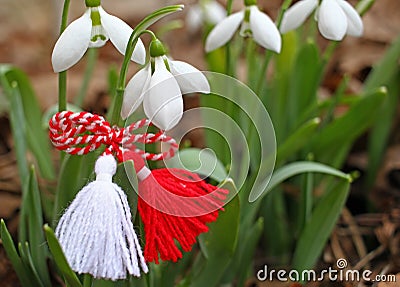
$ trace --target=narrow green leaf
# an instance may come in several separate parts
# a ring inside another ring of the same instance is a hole
[[[365,96],[360,98],[345,114],[324,127],[324,128],[320,133],[315,136],[310,144],[310,151],[314,154],[316,159],[324,163],[328,163],[333,166],[338,167],[342,164],[346,153],[342,151],[347,151],[356,138],[368,129],[377,117],[376,111],[381,106],[387,95],[387,90],[384,88],[380,88],[369,93]]]
[[[127,281],[117,280],[119,281],[114,281],[98,279],[93,279],[92,287],[124,287],[129,286]]]
[[[193,172],[208,176],[217,181],[218,182],[224,181],[227,177],[227,173],[225,168],[215,155],[208,149],[188,148],[178,152],[176,156],[166,161],[166,166],[173,168],[179,168],[189,170]]]
[[[372,7],[375,2],[375,0],[360,0],[357,4],[356,9],[358,13],[362,16],[363,15],[368,11],[369,11],[371,7]]]
[[[51,283],[47,266],[46,257],[47,259],[47,248],[46,248],[44,235],[42,229],[43,223],[41,203],[40,194],[34,167],[32,166],[30,170],[29,181],[27,192],[22,203],[21,212],[21,220],[26,221],[28,232],[28,240],[32,249],[32,268],[37,272],[40,279],[45,286],[51,286]]]
[[[65,156],[60,169],[59,176],[57,184],[55,204],[54,217],[53,223],[56,223],[61,216],[63,211],[69,204],[74,198],[78,191],[82,189],[90,180],[91,175],[93,175],[94,168],[94,164],[95,160],[98,155],[98,152],[92,152],[88,154],[80,156],[78,155],[65,155]]]
[[[199,237],[200,246],[206,260],[205,266],[203,268],[198,274],[194,275],[190,286],[195,287],[210,286],[217,286],[221,279],[225,270],[232,258],[237,244],[237,240],[240,214],[239,199],[237,195],[223,208],[226,210],[220,212],[218,219],[214,222],[209,224],[209,232],[201,234]],[[227,189],[232,193],[236,193],[236,188],[232,180],[228,178],[220,187]]]
[[[267,195],[261,202],[259,213],[264,219],[264,229],[269,231],[263,235],[263,242],[269,242],[265,247],[265,254],[276,258],[278,265],[288,265],[289,255],[292,251],[292,243],[294,238],[294,234],[293,230],[289,224],[290,221],[289,216],[289,212],[285,195],[282,188],[278,187],[272,192]]]
[[[161,265],[160,280],[154,286],[160,287],[164,287],[177,286],[176,281],[192,267],[192,261],[194,252],[185,252],[182,258],[177,262],[171,263],[173,262],[163,262],[159,265]],[[131,287],[136,287],[137,285],[133,286]],[[183,277],[186,278],[187,276]]]
[[[18,87],[18,83],[14,81],[9,84],[4,76],[0,74],[0,78],[1,84],[5,91],[8,96],[10,103],[10,121],[12,132],[19,174],[23,188],[29,177],[28,164],[26,158],[27,148],[27,144],[25,138],[26,124],[26,119],[24,115],[23,107],[20,93]]]
[[[394,118],[395,118],[399,100],[400,88],[399,82],[400,80],[400,68],[398,74],[388,83],[386,85],[388,89],[388,96],[384,103],[377,112],[379,115],[379,120],[375,121],[371,128],[368,140],[368,166],[366,183],[366,187],[369,188],[373,185],[382,162],[388,142],[391,131],[395,122]]]
[[[314,177],[313,173],[306,173],[305,175],[304,173],[302,188],[300,196],[300,203],[297,230],[299,233],[308,222],[312,214],[313,200]]]
[[[112,66],[108,69],[107,80],[108,78],[107,84],[108,82],[108,87],[107,89],[109,94],[113,97],[116,95],[116,92],[118,80],[118,73],[115,66],[114,65],[110,65]]]
[[[306,143],[308,143],[311,137],[315,132],[320,123],[320,118],[315,118],[310,120],[297,129],[294,133],[289,136],[282,144],[278,146],[277,155],[277,167],[285,160],[286,160],[296,152],[300,150]]]
[[[30,285],[28,286],[34,286],[43,287],[45,286],[41,280],[34,264],[30,250],[28,242],[24,242],[26,243],[19,243],[18,247],[20,252],[22,261],[24,264],[26,268],[28,275],[29,273]],[[46,286],[51,286],[51,285],[50,281],[49,283],[50,284]]]
[[[199,236],[199,241],[202,251],[207,259],[217,256],[231,256],[233,253],[237,242],[236,241],[237,236],[240,212],[239,211],[239,199],[237,195],[223,208],[226,210],[220,212],[218,220],[209,224],[209,232],[203,233]],[[220,188],[229,190],[230,194],[236,194],[237,192],[235,185],[231,179],[227,179],[220,187]]]
[[[398,63],[400,56],[400,37],[398,37],[392,44],[385,54],[383,58],[374,66],[365,83],[364,90],[367,91],[377,88],[380,86],[386,86],[388,89],[388,96],[382,107],[377,112],[380,121],[375,121],[369,138],[368,149],[368,164],[367,187],[370,187],[374,181],[382,159],[384,149],[385,149],[392,125],[397,106],[399,91],[399,87],[398,83],[400,75],[400,71]]]
[[[312,268],[320,255],[332,231],[344,205],[350,188],[350,182],[347,180],[340,180],[339,183],[326,193],[315,206],[310,220],[303,230],[298,241],[295,251],[292,265],[296,270],[301,271]]]
[[[399,68],[398,61],[400,57],[400,35],[391,45],[387,52],[386,52],[384,56],[373,68],[365,82],[364,91],[368,92],[372,90],[372,89],[376,89],[388,83],[398,72]]]
[[[89,85],[94,69],[97,59],[98,53],[98,49],[96,48],[89,48],[87,52],[86,62],[86,66],[81,86],[77,95],[74,100],[74,105],[81,107],[84,101]]]
[[[1,234],[2,245],[3,245],[7,255],[20,281],[22,286],[29,286],[30,282],[27,272],[26,274],[26,269],[23,264],[15,247],[11,236],[9,232],[3,219],[1,219],[1,227],[0,232],[1,230],[0,236]]]
[[[70,287],[82,287],[80,282],[76,275],[72,270],[69,265],[67,261],[60,245],[52,229],[47,225],[44,225],[44,229],[49,248],[53,256],[53,258],[56,264],[63,276],[69,286]]]
[[[245,286],[244,282],[248,275],[248,271],[253,269],[254,254],[257,248],[264,226],[264,222],[263,218],[258,218],[254,225],[247,230],[243,230],[244,236],[243,240],[240,241],[240,246],[236,247],[239,249],[238,258],[231,261],[231,265],[226,269],[223,282],[226,283],[231,283],[236,277],[238,280],[237,286]]]
[[[321,173],[335,176],[346,180],[351,182],[351,176],[329,166],[320,163],[304,161],[306,162],[298,162],[292,163],[284,166],[275,171],[271,178],[271,179],[265,191],[254,198],[248,199],[252,202],[257,199],[259,200],[267,194],[274,188],[279,184],[291,177],[298,174],[310,172]]]
[[[92,287],[93,281],[93,277],[89,274],[84,274],[83,277],[84,277],[83,280],[83,287]]]
[[[318,49],[315,43],[311,41],[307,41],[300,49],[297,55],[292,71],[289,84],[287,84],[288,88],[288,95],[286,99],[282,99],[279,107],[281,122],[286,118],[287,126],[280,127],[284,130],[293,131],[301,124],[298,120],[302,112],[308,107],[316,102],[317,98],[316,96],[318,85],[321,79],[321,63]]]
[[[1,84],[4,88],[7,84],[16,83],[18,90],[18,95],[8,95],[9,102],[13,101],[12,97],[19,96],[22,105],[23,113],[26,119],[25,123],[26,127],[24,136],[18,139],[25,138],[28,143],[30,149],[35,156],[41,173],[46,178],[53,179],[55,176],[51,158],[50,146],[47,135],[46,130],[43,129],[41,123],[42,117],[42,113],[31,84],[26,74],[20,69],[7,65],[0,65],[0,72]],[[21,125],[22,121],[17,124]]]
[[[27,144],[25,139],[26,125],[21,97],[18,86],[18,83],[14,81],[10,84],[7,81],[4,76],[0,73],[0,80],[2,85],[4,89],[8,95],[10,103],[10,121],[13,138],[18,169],[21,183],[22,187],[22,197],[24,202],[27,192],[29,176],[28,163],[26,158],[27,152]],[[19,240],[23,242],[28,240],[28,231],[25,220],[20,221],[18,236],[19,234]]]

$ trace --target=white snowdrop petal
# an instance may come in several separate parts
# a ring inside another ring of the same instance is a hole
[[[163,130],[168,130],[173,128],[180,120],[183,114],[183,101],[181,92],[178,84],[173,75],[167,70],[161,57],[157,57],[155,60],[155,71],[151,79],[149,88],[145,93],[143,101],[143,106],[146,116],[158,127]]]
[[[146,66],[135,74],[128,83],[125,89],[123,103],[121,111],[121,115],[122,119],[125,119],[131,115],[139,106],[143,102],[143,98],[144,92],[147,89],[151,75],[151,69],[150,65],[146,65]]]
[[[269,16],[259,10],[257,6],[251,6],[250,17],[250,26],[254,40],[260,45],[265,48],[279,53],[281,49],[281,37],[279,32],[273,21],[271,20]]]
[[[191,65],[185,62],[179,61],[169,61],[170,65],[171,72],[174,76],[179,85],[182,94],[192,93],[199,92],[206,93],[210,93],[210,87],[207,79],[202,72],[197,69]]]
[[[68,69],[77,63],[82,57],[88,48],[90,39],[92,26],[92,22],[90,16],[90,11],[88,8],[84,15],[72,22],[64,31],[60,36],[55,45],[52,54],[52,64],[54,72],[60,72]]]
[[[281,25],[280,30],[283,33],[293,30],[297,28],[309,17],[312,12],[316,8],[318,4],[318,0],[302,0],[297,2],[288,9],[284,14]]]
[[[101,7],[98,7],[99,11],[102,25],[109,36],[110,40],[120,53],[124,55],[126,51],[127,44],[132,33],[133,29],[127,24],[119,18],[109,14]],[[131,59],[136,62],[142,65],[145,63],[146,54],[144,46],[141,40],[139,39],[135,48]]]
[[[362,20],[360,16],[357,12],[347,1],[343,0],[338,0],[337,2],[343,10],[346,15],[347,19],[347,29],[346,34],[353,36],[360,37],[363,33],[363,24]]]
[[[190,7],[186,15],[186,17],[185,21],[187,25],[187,28],[189,32],[193,33],[198,29],[201,27],[202,23],[202,18],[203,20],[201,8],[199,5],[194,5]]]
[[[233,35],[238,28],[243,19],[244,15],[243,11],[232,14],[215,26],[208,36],[206,40],[205,49],[208,52],[212,51],[226,44],[233,36]]]
[[[345,14],[339,5],[336,0],[323,0],[320,6],[318,18],[318,27],[322,35],[326,38],[332,40],[338,41],[342,40],[346,33],[347,29],[347,20]]]
[[[204,15],[206,19],[205,20],[210,23],[212,24],[216,24],[222,21],[226,18],[226,11],[224,7],[216,1],[209,1],[205,3],[204,8]]]

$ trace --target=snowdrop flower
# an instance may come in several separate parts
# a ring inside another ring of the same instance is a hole
[[[102,47],[110,39],[113,44],[121,54],[125,53],[127,44],[133,29],[122,20],[105,12],[100,5],[101,0],[86,0],[87,11],[82,16],[74,21],[66,28],[57,41],[53,50],[52,57],[52,64],[55,72],[60,72],[68,69],[77,63],[82,57],[88,48],[96,47]],[[131,59],[140,64],[145,64],[145,49],[143,44],[139,38]]]
[[[363,24],[361,18],[355,9],[345,0],[323,0],[319,6],[319,0],[301,0],[289,8],[284,15],[283,20],[282,18],[281,32],[284,33],[297,28],[302,24],[315,9],[317,9],[315,18],[318,22],[318,26],[319,30],[324,37],[328,39],[338,41],[342,40],[345,35],[357,36],[358,37],[362,35],[363,31]]]
[[[264,13],[260,11],[256,4],[256,0],[245,0],[246,8],[242,11],[234,13],[215,26],[208,36],[206,40],[205,50],[208,52],[212,51],[226,44],[233,36],[236,30],[241,26],[240,34],[243,36],[253,37],[255,42],[265,48],[279,53],[281,49],[281,37],[279,32],[273,21]]]
[[[201,27],[203,23],[207,23],[215,25],[223,20],[226,16],[226,11],[224,7],[215,0],[200,0],[198,4],[192,5],[189,9],[186,16],[186,21],[189,32],[193,33]]]
[[[121,113],[121,117],[125,119],[129,116],[143,103],[143,107],[146,117],[150,119],[157,127],[163,130],[168,130],[174,127],[181,120],[183,113],[183,101],[182,94],[198,92],[206,93],[210,93],[210,87],[206,78],[199,70],[184,62],[171,60],[166,57],[164,47],[158,39],[154,39],[150,45],[150,54],[151,58],[149,62],[143,69],[136,73],[126,86]]]

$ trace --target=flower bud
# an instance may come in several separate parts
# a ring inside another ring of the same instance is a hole
[[[257,4],[257,0],[244,0],[245,7],[246,6],[258,5]]]
[[[101,5],[101,0],[85,0],[85,3],[86,7],[97,7]]]
[[[162,56],[166,54],[166,51],[164,46],[160,40],[156,39],[154,39],[150,44],[150,56],[154,58],[157,57]]]

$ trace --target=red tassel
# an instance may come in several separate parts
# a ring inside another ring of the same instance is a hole
[[[218,188],[203,181],[198,175],[182,169],[158,169],[150,171],[145,165],[144,161],[138,154],[129,151],[124,153],[124,160],[134,159],[135,167],[139,181],[139,194],[138,209],[144,225],[146,243],[144,250],[144,256],[147,262],[152,262],[159,263],[159,254],[162,261],[171,260],[175,262],[182,257],[182,253],[175,243],[176,239],[184,251],[190,251],[199,234],[208,231],[207,223],[215,221],[218,216],[218,211],[221,210],[227,195],[229,191]]]

